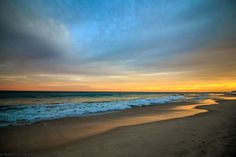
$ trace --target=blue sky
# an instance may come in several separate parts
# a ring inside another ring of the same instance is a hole
[[[235,61],[236,57],[235,52],[236,4],[234,0],[190,0],[88,0],[23,0],[19,1],[9,0],[0,2],[1,11],[0,18],[0,31],[1,35],[0,52],[0,73],[4,79],[1,81],[5,84],[9,83],[9,77],[17,76],[34,80],[41,80],[43,75],[48,80],[55,75],[55,79],[59,76],[77,76],[89,80],[93,77],[125,77],[128,75],[153,75],[163,73],[173,73],[173,77],[178,73],[185,73],[184,78],[193,79],[207,80],[216,78],[220,79],[226,75],[235,76]],[[224,71],[225,75],[219,74]]]

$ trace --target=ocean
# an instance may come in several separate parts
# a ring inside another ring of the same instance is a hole
[[[26,91],[28,92],[16,91],[0,91],[0,127],[4,127],[12,125],[24,125],[46,120],[58,119],[68,117],[76,117],[87,116],[97,114],[128,109],[138,107],[153,105],[163,105],[169,103],[175,102],[192,101],[196,101],[208,98],[215,94],[223,94],[221,93],[178,93],[156,92],[34,92]]]

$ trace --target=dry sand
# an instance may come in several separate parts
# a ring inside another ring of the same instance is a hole
[[[12,127],[0,129],[0,152],[19,152],[15,155],[46,156],[81,156],[85,157],[102,156],[106,157],[127,156],[138,156],[142,157],[157,156],[213,156],[233,156],[235,153],[235,140],[236,128],[235,124],[236,116],[236,101],[230,100],[222,101],[218,104],[208,106],[196,105],[176,104],[160,106],[155,106],[139,108],[124,111],[89,117],[79,118],[69,118],[33,124],[28,126]],[[28,152],[28,155],[22,152]]]

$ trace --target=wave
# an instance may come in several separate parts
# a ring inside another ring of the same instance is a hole
[[[115,111],[127,109],[137,107],[153,105],[158,104],[163,104],[172,102],[186,98],[181,95],[174,95],[172,96],[168,96],[156,98],[135,99],[131,100],[114,101],[108,102],[104,102],[82,103],[75,103],[51,104],[26,105],[14,106],[6,106],[0,108],[0,127],[12,125],[23,125],[45,120],[49,120],[62,118],[69,117],[84,116],[104,112]]]

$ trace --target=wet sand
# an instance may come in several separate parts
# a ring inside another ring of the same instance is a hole
[[[110,113],[103,115],[98,115],[90,117],[78,118],[69,118],[51,121],[42,122],[26,126],[4,128],[0,129],[0,139],[1,145],[0,152],[16,152],[21,153],[26,152],[33,156],[220,156],[224,155],[229,156],[233,154],[233,149],[235,145],[233,141],[235,137],[236,101],[230,100],[226,101],[222,101],[218,104],[208,106],[204,106],[215,102],[206,102],[202,104],[189,105],[184,103],[137,108],[119,112]]]

